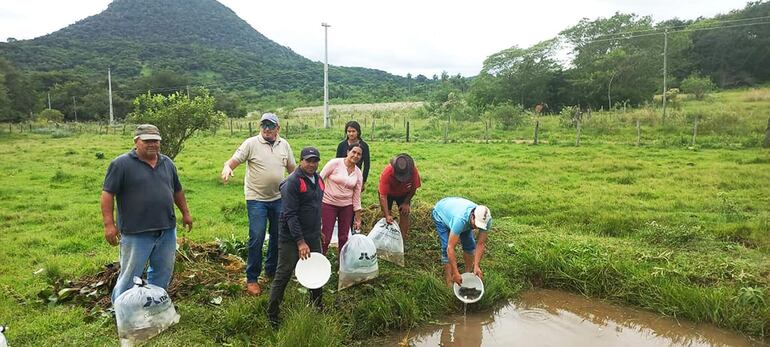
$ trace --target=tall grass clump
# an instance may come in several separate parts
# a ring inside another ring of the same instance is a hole
[[[300,306],[289,310],[288,314],[286,318],[278,331],[275,346],[280,347],[295,347],[344,346],[346,340],[339,321],[335,317],[323,314],[309,306]]]
[[[752,89],[744,94],[743,100],[747,102],[751,102],[770,101],[770,89]]]

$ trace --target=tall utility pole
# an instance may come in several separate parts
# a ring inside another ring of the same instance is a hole
[[[325,57],[324,62],[324,128],[329,128],[330,126],[329,118],[328,101],[328,28],[331,26],[323,21],[321,24],[324,28],[325,34],[325,49],[324,53]]]
[[[111,72],[109,66],[108,68],[108,80],[109,100],[109,109],[110,121],[110,125],[114,124],[113,107],[112,93],[111,84]]]
[[[662,106],[662,123],[665,124],[666,113],[667,97],[667,82],[666,78],[667,72],[667,39],[668,31],[667,28],[664,32],[664,41],[663,64],[663,83]]]
[[[72,97],[73,103],[73,107],[75,122],[77,122],[77,113],[76,109],[75,96]]]

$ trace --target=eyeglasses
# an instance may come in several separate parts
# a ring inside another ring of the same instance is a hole
[[[262,129],[273,130],[277,127],[277,125],[271,122],[264,122],[260,124],[260,126]]]

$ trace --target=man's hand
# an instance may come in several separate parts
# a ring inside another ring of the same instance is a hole
[[[118,244],[119,237],[119,233],[116,226],[113,224],[107,224],[109,225],[105,225],[105,234],[104,232],[105,240],[112,246],[117,246]]]
[[[483,272],[480,268],[479,266],[475,266],[474,269],[474,274],[479,277],[479,278],[483,280]]]
[[[310,249],[308,245],[306,244],[304,240],[303,240],[298,243],[298,250],[300,259],[308,259],[310,255]]]
[[[454,272],[452,280],[455,283],[460,286],[462,285],[462,277],[459,272]]]
[[[354,230],[359,230],[361,229],[361,225],[362,223],[360,218],[359,218],[354,221]]]
[[[386,216],[385,215],[386,223],[389,224],[393,224],[394,220],[392,216],[390,215]]]
[[[183,225],[185,230],[189,232],[190,231],[192,230],[193,225],[193,221],[191,216],[189,213],[185,213],[184,215],[183,213]]]
[[[225,164],[221,173],[221,179],[222,179],[224,183],[228,183],[230,177],[233,177],[234,175],[233,171],[229,164],[229,162],[225,163]]]
[[[410,212],[410,203],[404,203],[400,206],[399,207],[399,212],[404,215],[408,215]]]

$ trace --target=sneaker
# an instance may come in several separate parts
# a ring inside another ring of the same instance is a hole
[[[247,283],[246,290],[247,294],[253,296],[259,296],[262,292],[261,288],[259,284],[255,282],[249,282],[251,283]]]

